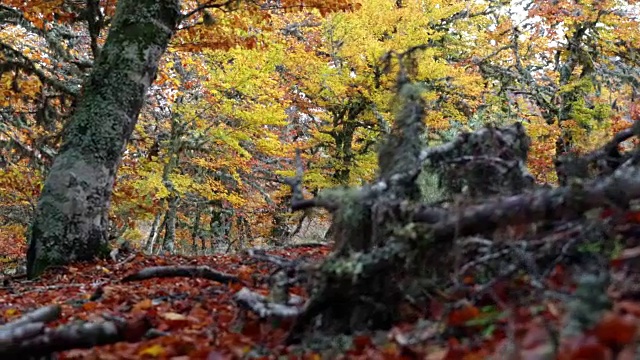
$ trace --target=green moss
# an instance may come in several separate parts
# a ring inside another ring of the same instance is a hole
[[[365,218],[367,211],[362,194],[361,190],[357,188],[339,187],[341,188],[328,189],[324,190],[319,194],[319,198],[332,202],[341,204],[340,209],[335,214],[336,218],[333,220],[338,222],[343,226],[356,225],[361,223]]]

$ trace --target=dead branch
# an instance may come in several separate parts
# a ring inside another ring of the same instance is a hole
[[[597,168],[596,177],[600,175],[609,175],[626,161],[630,157],[631,153],[621,154],[618,149],[620,144],[637,134],[638,130],[634,129],[638,126],[633,127],[625,129],[617,133],[611,140],[601,147],[583,156],[579,156],[572,154],[567,154],[556,159],[555,164],[556,170],[560,176],[560,180],[565,181],[569,178],[574,177],[585,179],[590,178],[590,168]]]
[[[307,247],[312,248],[316,248],[325,247],[330,245],[329,243],[317,242],[312,242],[308,243],[305,243],[289,244],[282,247],[280,248],[287,249],[294,249]]]
[[[234,296],[235,301],[240,305],[253,312],[261,318],[266,318],[274,316],[280,318],[291,318],[299,315],[301,311],[298,307],[271,302],[264,296],[254,292],[245,287],[238,291]]]
[[[143,269],[136,273],[124,277],[121,281],[125,282],[145,280],[154,278],[177,277],[200,278],[214,281],[222,283],[242,283],[236,276],[216,271],[207,266],[159,266],[157,267],[151,267]]]
[[[0,331],[0,358],[23,359],[46,356],[56,352],[81,348],[90,348],[122,341],[135,342],[140,340],[151,326],[150,322],[145,317],[137,320],[127,322],[113,321],[108,321],[100,323],[85,323],[62,326],[55,329],[46,329],[43,322],[28,323],[9,331]]]
[[[298,264],[298,262],[294,261],[281,257],[273,255],[267,254],[264,250],[254,249],[247,249],[247,255],[256,260],[261,261],[268,262],[276,265],[281,268],[295,268]]]
[[[632,200],[640,198],[640,169],[636,166],[628,166],[619,169],[612,175],[604,179],[593,181],[585,185],[576,184],[555,189],[545,189],[523,194],[500,198],[453,212],[435,212],[425,208],[416,210],[412,217],[415,222],[424,222],[433,224],[430,229],[435,240],[442,240],[490,232],[507,225],[525,224],[545,220],[564,220],[577,218],[589,210],[601,207],[615,207],[624,209],[628,208]]]
[[[291,187],[292,191],[291,206],[293,211],[302,210],[309,208],[318,207],[324,208],[330,211],[336,210],[338,208],[338,204],[326,200],[321,198],[305,199],[303,195],[303,189],[302,185],[303,177],[303,172],[304,172],[300,149],[297,148],[295,161],[296,167],[296,175],[293,177],[287,178],[283,181]]]
[[[15,320],[1,326],[0,327],[0,339],[3,339],[5,334],[23,326],[30,323],[46,323],[54,320],[60,317],[61,313],[61,307],[58,305],[50,305],[36,310],[30,313],[26,314]]]

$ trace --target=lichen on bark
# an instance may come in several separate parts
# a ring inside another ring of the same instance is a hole
[[[159,59],[166,49],[179,19],[180,4],[178,0],[146,1],[123,0],[118,2],[116,13],[104,46],[83,89],[77,109],[64,133],[63,143],[46,180],[31,229],[27,260],[28,277],[37,276],[49,266],[65,264],[74,261],[90,260],[105,253],[107,246],[108,212],[110,199],[117,169],[123,152],[137,120],[147,90],[156,76]]]
[[[315,339],[313,329],[324,335],[332,335],[387,328],[398,321],[404,321],[401,309],[409,298],[414,305],[427,307],[428,294],[436,291],[451,278],[455,264],[455,223],[447,227],[452,236],[442,239],[440,223],[448,218],[441,207],[430,208],[431,204],[425,204],[419,177],[425,166],[435,175],[440,175],[443,188],[450,192],[460,184],[446,183],[449,177],[464,185],[464,193],[475,196],[519,192],[532,186],[532,180],[524,165],[530,141],[520,124],[504,128],[487,127],[473,134],[462,134],[453,142],[434,147],[427,147],[423,135],[426,129],[424,117],[429,108],[422,95],[422,85],[411,82],[400,73],[397,90],[395,119],[392,130],[380,147],[378,178],[372,183],[356,189],[332,189],[321,192],[314,200],[314,205],[325,207],[333,212],[334,250],[314,276],[309,286],[311,297],[290,334],[289,342]],[[293,181],[294,201],[303,201],[297,186],[298,182]],[[492,187],[480,184],[482,176],[492,180]]]

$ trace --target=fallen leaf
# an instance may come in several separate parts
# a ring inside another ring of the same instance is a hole
[[[146,356],[159,357],[164,355],[166,351],[163,346],[162,346],[158,344],[154,344],[150,346],[146,348],[145,348],[138,353],[141,356]]]

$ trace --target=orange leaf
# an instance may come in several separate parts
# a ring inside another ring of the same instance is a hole
[[[450,313],[448,317],[448,325],[453,326],[462,326],[468,321],[477,317],[481,313],[477,307],[471,305],[467,305],[460,309],[455,310]]]
[[[150,309],[152,306],[152,302],[150,299],[146,299],[137,303],[133,306],[133,310],[136,311],[142,311]]]
[[[95,302],[87,302],[82,305],[82,308],[86,311],[92,311],[96,309],[97,307],[97,303]]]
[[[631,315],[621,315],[610,312],[605,315],[596,326],[594,333],[601,343],[605,344],[613,348],[619,348],[632,342],[635,336],[637,325],[636,319]]]

